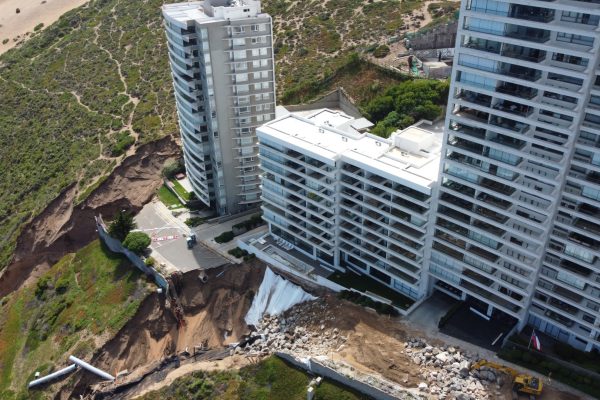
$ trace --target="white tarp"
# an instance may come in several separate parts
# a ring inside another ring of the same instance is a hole
[[[317,298],[307,293],[300,287],[286,280],[272,272],[270,268],[267,267],[263,280],[247,314],[244,319],[248,325],[257,325],[259,321],[265,313],[272,315],[278,315],[295,305],[303,302],[316,299]]]

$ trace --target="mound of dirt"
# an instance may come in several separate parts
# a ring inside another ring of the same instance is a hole
[[[181,149],[171,137],[166,137],[138,148],[135,154],[125,159],[101,185],[83,202],[75,207],[74,203],[77,193],[77,188],[75,184],[68,187],[39,215],[28,224],[19,238],[12,263],[0,274],[0,298],[10,293],[25,284],[34,280],[67,253],[78,249],[96,238],[94,215],[101,214],[110,218],[117,210],[126,209],[136,212],[151,199],[158,187],[162,184],[161,171],[165,161],[178,155]]]
[[[230,341],[238,341],[241,336],[250,333],[244,318],[261,283],[265,269],[260,262],[229,265],[206,271],[208,278],[207,283],[202,283],[198,277],[198,271],[193,271],[183,274],[180,300],[184,310],[186,325],[178,330],[177,322],[170,310],[166,308],[164,295],[154,294],[145,299],[137,313],[121,330],[117,335],[96,352],[91,361],[92,365],[114,374],[126,370],[132,371],[140,367],[159,362],[172,355],[177,354],[187,349],[192,353],[193,347],[207,343],[209,348],[221,348]],[[57,399],[77,398],[88,391],[90,385],[98,382],[95,376],[79,371],[76,376],[78,381],[73,391],[63,391],[57,395]]]

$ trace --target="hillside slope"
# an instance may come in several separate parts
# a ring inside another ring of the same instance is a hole
[[[43,375],[67,365],[68,356],[72,354],[82,358],[89,358],[96,348],[112,337],[136,312],[140,304],[149,292],[142,274],[122,258],[106,250],[97,240],[75,253],[69,253],[39,279],[36,285],[13,293],[2,301],[0,316],[0,398],[4,400],[19,399],[43,399],[50,396],[51,392],[27,391],[27,383],[37,370]]]
[[[24,224],[39,213],[65,188],[78,181],[76,202],[82,201],[98,181],[106,177],[125,156],[134,152],[127,147],[134,143],[142,144],[176,132],[176,117],[160,15],[161,0],[146,0],[131,2],[115,0],[92,0],[84,6],[66,13],[57,22],[33,37],[23,45],[0,56],[0,166],[3,172],[0,178],[0,269],[9,262],[18,236]]]

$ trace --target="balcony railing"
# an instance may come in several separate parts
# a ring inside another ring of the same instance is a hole
[[[555,16],[555,11],[544,8],[528,6],[520,5],[512,5],[509,14],[510,17],[520,19],[531,21],[542,22],[549,22],[553,20]]]
[[[518,97],[527,99],[531,99],[536,96],[538,93],[537,89],[527,88],[523,86],[511,83],[506,83],[496,88],[497,92],[512,95]]]

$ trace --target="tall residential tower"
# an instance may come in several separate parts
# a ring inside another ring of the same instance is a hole
[[[597,1],[463,0],[461,5],[454,66],[446,121],[439,186],[432,208],[438,212],[431,233],[430,271],[439,289],[468,299],[489,315],[500,313],[514,317],[522,327],[528,323],[556,338],[583,349],[600,348],[600,141],[600,5]]]
[[[270,16],[261,12],[261,5],[259,0],[208,0],[200,2],[192,2],[164,5],[162,9],[167,38],[186,168],[194,192],[201,201],[216,209],[219,215],[233,214],[257,207],[260,202],[259,174],[255,128],[275,117],[275,98],[274,65],[272,46],[272,22]]]

